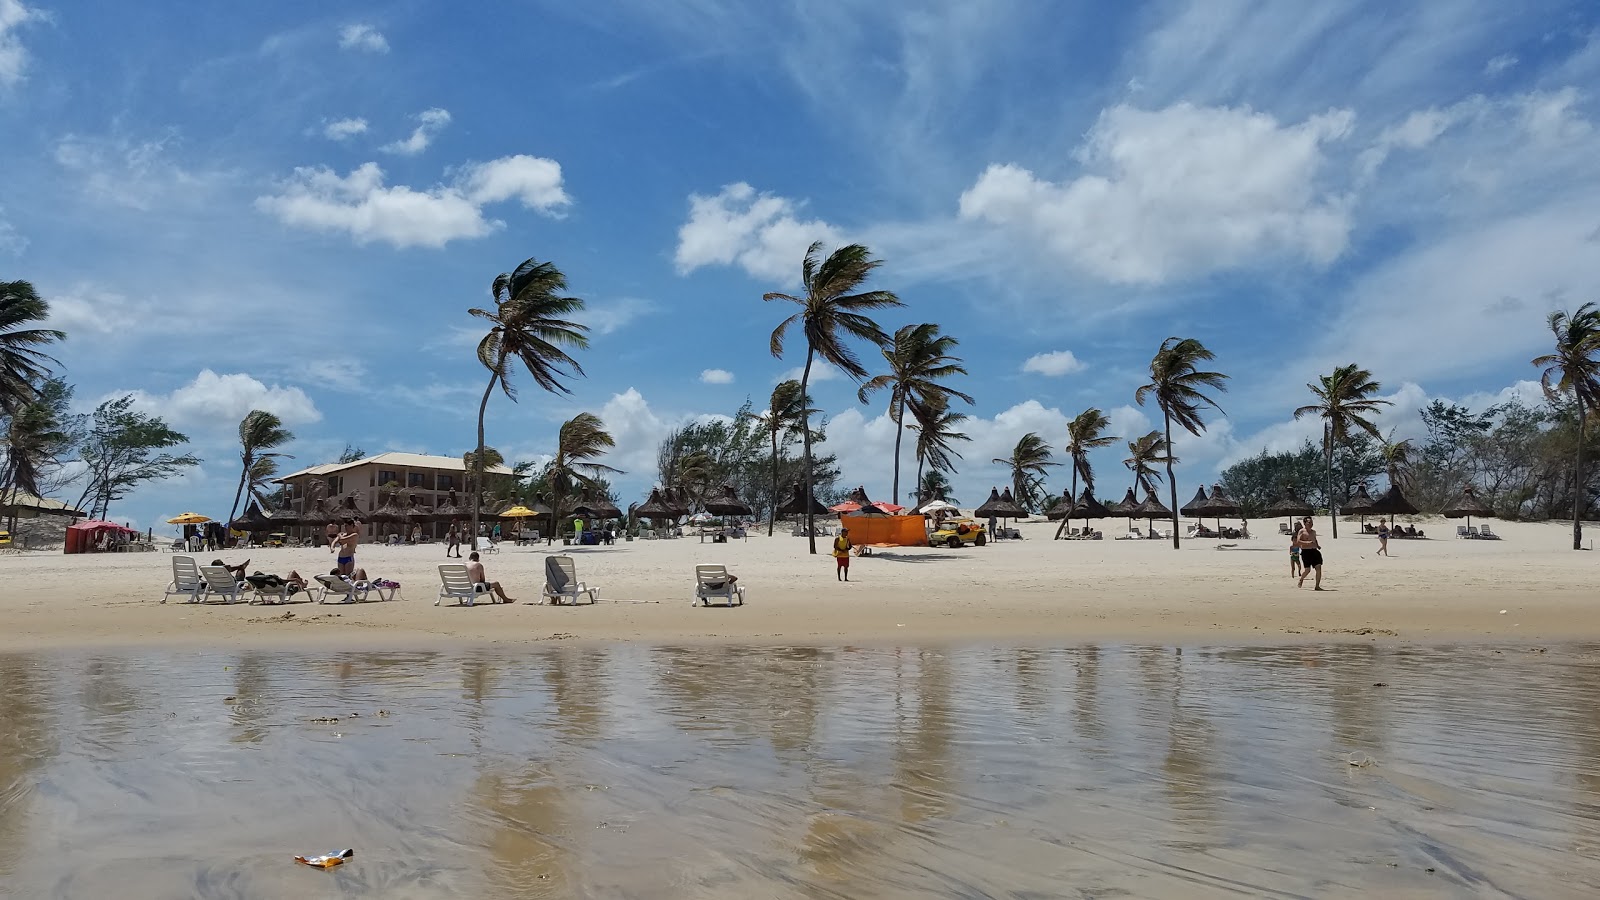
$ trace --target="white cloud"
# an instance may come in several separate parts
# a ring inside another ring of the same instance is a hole
[[[269,386],[249,375],[241,373],[220,374],[205,368],[190,382],[165,395],[136,391],[132,392],[138,405],[162,417],[175,426],[199,426],[204,429],[224,432],[237,428],[238,423],[251,409],[260,409],[275,413],[289,426],[319,422],[323,417],[310,398],[299,387]]]
[[[825,382],[844,379],[844,373],[824,361],[818,360],[813,363],[807,386]],[[774,380],[774,384],[790,380],[799,381],[804,373],[803,365],[782,371]]]
[[[648,481],[653,479],[656,466],[656,454],[660,443],[677,423],[664,419],[655,413],[638,389],[630,387],[625,392],[613,395],[597,413],[616,442],[608,457],[607,463],[628,473],[636,481]]]
[[[828,252],[843,241],[837,229],[821,220],[802,221],[796,216],[801,205],[789,199],[757,191],[747,183],[728,184],[716,196],[690,195],[690,217],[679,229],[675,260],[678,272],[684,276],[706,265],[737,265],[755,278],[784,283],[797,283],[806,249],[815,241],[823,241]]]
[[[1028,358],[1022,366],[1022,371],[1049,376],[1061,376],[1082,371],[1086,366],[1070,350],[1058,351],[1036,354]]]
[[[382,54],[390,50],[386,37],[369,24],[351,24],[343,28],[340,33],[339,47],[345,49]]]
[[[591,303],[587,305],[580,317],[597,334],[610,334],[619,330],[640,317],[653,313],[656,309],[655,304],[647,300],[632,298],[625,298],[615,301]]]
[[[1484,69],[1484,75],[1491,77],[1495,77],[1509,70],[1517,65],[1520,60],[1514,55],[1508,53],[1498,55],[1488,60]]]
[[[1152,419],[1145,411],[1130,405],[1122,405],[1106,411],[1109,421],[1107,432],[1118,436],[1124,444],[1148,433],[1153,427]],[[1113,448],[1114,452],[1122,453],[1122,443]]]
[[[0,0],[0,87],[9,87],[18,84],[24,77],[29,59],[29,54],[18,36],[20,26],[43,19],[43,14],[25,6],[18,0]]]
[[[410,156],[419,154],[428,148],[434,137],[444,129],[451,121],[451,114],[442,108],[431,108],[416,115],[418,124],[409,137],[383,146],[379,149],[385,152],[400,155]]]
[[[1119,105],[1103,112],[1076,155],[1085,168],[1099,171],[1062,183],[1048,182],[1017,165],[991,165],[960,198],[961,216],[1011,228],[1037,239],[1047,250],[1093,276],[1116,283],[1157,284],[1260,263],[1264,258],[1287,257],[1324,267],[1345,251],[1351,224],[1347,199],[1324,192],[1319,182],[1325,146],[1346,136],[1354,118],[1350,112],[1336,109],[1291,126],[1247,107],[1202,107],[1181,103],[1155,112]]]
[[[1592,127],[1576,109],[1580,96],[1578,90],[1570,86],[1554,92],[1535,92],[1519,98],[1522,126],[1536,144],[1549,146],[1562,145],[1586,136],[1592,131]]]
[[[562,186],[563,179],[560,164],[553,160],[518,154],[467,167],[462,180],[462,188],[472,201],[480,205],[518,198],[526,208],[553,214],[572,203]]]
[[[721,369],[705,369],[700,375],[699,379],[702,383],[719,385],[730,384],[734,382],[735,378],[734,373]]]
[[[100,137],[69,135],[57,141],[52,151],[57,165],[81,178],[81,189],[93,199],[146,211],[163,202],[200,202],[204,191],[220,182],[225,176],[220,172],[199,172],[187,170],[172,160],[169,150],[178,143],[176,133],[170,131],[158,139],[139,141],[120,136]]]
[[[297,168],[278,193],[257,198],[255,206],[285,224],[318,231],[347,232],[360,244],[382,240],[397,248],[416,246],[439,248],[454,240],[482,237],[504,226],[500,221],[485,218],[482,206],[517,195],[526,207],[549,214],[570,202],[559,186],[560,166],[551,160],[535,160],[554,175],[555,184],[518,181],[517,173],[529,170],[515,160],[533,160],[528,157],[509,157],[461,168],[453,185],[437,185],[421,192],[404,185],[385,186],[383,169],[371,161],[342,176],[324,166]],[[507,185],[521,185],[516,191],[509,190]]]
[[[4,218],[4,207],[0,207],[0,253],[19,254],[27,248],[28,241],[15,226]]]
[[[330,122],[323,129],[324,136],[331,140],[342,141],[367,132],[369,127],[367,121],[363,118],[346,118]]]

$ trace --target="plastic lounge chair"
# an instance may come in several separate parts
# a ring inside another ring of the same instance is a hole
[[[165,603],[170,596],[179,595],[186,596],[191,603],[199,602],[204,591],[205,582],[194,559],[188,556],[173,556],[172,563],[174,580],[167,588],[161,602]]]
[[[245,591],[253,589],[248,583],[241,583],[236,580],[231,570],[223,566],[201,566],[199,570],[203,583],[203,590],[198,599],[201,603],[207,600],[214,594],[222,596],[225,603],[231,604],[239,600]]]
[[[696,579],[695,603],[699,603],[704,606],[710,606],[712,598],[724,598],[727,606],[742,605],[744,601],[744,588],[732,580],[725,565],[697,565],[695,569]]]
[[[498,553],[498,547],[490,538],[484,537],[477,537],[474,544],[474,549],[481,553]]]
[[[302,589],[293,586],[290,582],[276,576],[269,576],[258,574],[247,576],[246,581],[254,591],[256,596],[255,602],[271,605],[287,603],[294,593]]]
[[[1500,536],[1492,532],[1491,528],[1487,525],[1479,526],[1479,531],[1478,536],[1483,539],[1498,540]]]
[[[399,588],[383,588],[369,582],[352,583],[335,576],[318,574],[315,579],[321,587],[317,599],[317,603],[327,603],[330,596],[341,598],[336,602],[365,602],[371,594],[376,593],[381,601],[392,600]]]
[[[443,564],[438,567],[441,580],[441,587],[434,605],[439,606],[445,598],[453,598],[459,601],[459,605],[473,606],[478,591],[475,583],[470,580],[465,564]]]
[[[543,597],[550,600],[553,605],[560,605],[562,597],[570,597],[573,604],[577,604],[579,595],[588,594],[590,604],[596,602],[597,592],[578,580],[573,559],[567,555],[546,556],[545,571],[546,580],[542,592]]]
[[[1456,538],[1460,539],[1469,537],[1467,526],[1463,525],[1458,525],[1456,529]]]

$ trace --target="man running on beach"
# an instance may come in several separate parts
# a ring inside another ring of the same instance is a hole
[[[1323,591],[1321,585],[1323,561],[1319,543],[1311,517],[1305,517],[1296,541],[1300,549],[1300,558],[1302,569],[1297,586],[1302,587],[1307,574],[1315,572],[1314,590]]]
[[[351,576],[355,567],[355,558],[356,548],[359,541],[359,529],[358,524],[352,520],[348,520],[341,524],[339,533],[334,539],[333,543],[337,550],[337,556],[338,568],[341,575]]]
[[[848,529],[842,527],[833,543],[833,555],[836,560],[836,572],[838,580],[849,582],[848,573],[850,561],[850,552],[853,546],[848,535]]]

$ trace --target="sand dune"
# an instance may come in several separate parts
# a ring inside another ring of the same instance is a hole
[[[434,607],[443,547],[363,547],[359,561],[372,575],[402,581],[404,601],[353,605],[229,606],[158,602],[170,575],[169,553],[70,556],[36,553],[0,557],[0,648],[173,644],[362,646],[573,639],[798,643],[1007,641],[1048,644],[1111,639],[1228,643],[1390,639],[1414,641],[1600,639],[1600,603],[1595,587],[1600,555],[1567,549],[1569,525],[1496,523],[1500,542],[1454,540],[1454,521],[1423,524],[1438,539],[1392,542],[1392,559],[1376,557],[1377,539],[1365,535],[1326,540],[1326,592],[1296,589],[1288,576],[1287,540],[1276,536],[1276,522],[1252,522],[1252,531],[1272,535],[1219,548],[1218,540],[1188,540],[1180,551],[1161,541],[1052,542],[1053,524],[1025,524],[1025,539],[965,549],[900,548],[853,561],[852,584],[837,583],[830,558],[806,555],[806,541],[783,532],[719,546],[690,537],[669,541],[637,541],[606,548],[572,548],[582,578],[599,587],[602,598],[649,601],[557,609],[536,605],[544,557],[563,548],[507,546],[487,560],[490,574],[524,604],[467,608]],[[749,604],[740,610],[691,608],[693,564],[725,562],[749,588]],[[276,549],[251,551],[251,570],[313,574],[332,565],[324,549]]]

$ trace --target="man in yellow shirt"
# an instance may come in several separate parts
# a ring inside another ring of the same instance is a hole
[[[848,529],[841,528],[833,543],[833,555],[836,560],[836,573],[839,580],[848,582],[848,576],[850,553],[853,546],[848,535]]]

